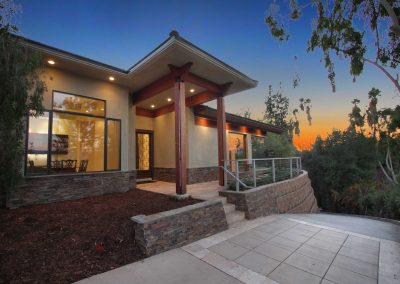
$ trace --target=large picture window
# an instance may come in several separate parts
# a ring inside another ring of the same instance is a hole
[[[66,174],[115,170],[120,170],[120,146],[121,120],[106,118],[105,113],[106,101],[57,92],[53,92],[53,110],[45,112],[44,116],[36,117],[30,117],[27,138],[27,159],[26,175],[49,174]]]

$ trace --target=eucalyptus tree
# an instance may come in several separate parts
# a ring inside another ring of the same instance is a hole
[[[271,1],[264,21],[269,29],[272,36],[280,41],[287,41],[290,37],[290,23],[299,20],[305,13],[306,9],[313,9],[315,17],[312,21],[312,29],[308,44],[307,52],[321,50],[323,54],[323,61],[334,93],[336,89],[334,57],[343,58],[349,60],[349,72],[353,80],[363,72],[365,63],[369,63],[385,74],[392,83],[400,97],[400,87],[399,78],[396,70],[400,61],[400,25],[399,21],[400,11],[400,1],[392,0],[311,0],[305,1],[297,0]],[[283,11],[288,11],[285,15]]]

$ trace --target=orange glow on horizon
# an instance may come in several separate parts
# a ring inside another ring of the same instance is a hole
[[[344,130],[348,127],[348,123],[346,120],[334,121],[330,118],[319,118],[318,120],[314,120],[311,126],[309,126],[307,121],[300,121],[300,136],[294,135],[293,142],[296,147],[299,151],[306,150],[310,150],[315,141],[318,135],[319,136],[324,139],[334,129]]]

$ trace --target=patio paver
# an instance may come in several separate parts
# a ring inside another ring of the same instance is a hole
[[[239,222],[228,230],[174,250],[146,259],[142,262],[134,263],[104,274],[80,281],[81,284],[92,283],[108,283],[112,282],[129,283],[152,283],[156,276],[165,283],[199,283],[200,274],[204,273],[204,283],[258,283],[283,284],[298,283],[347,284],[368,283],[389,284],[400,283],[400,243],[359,234],[353,232],[299,220],[291,219],[292,215],[274,215],[253,220]],[[201,272],[188,273],[194,270],[198,264]],[[178,269],[172,264],[181,265]],[[122,274],[115,274],[118,270]]]

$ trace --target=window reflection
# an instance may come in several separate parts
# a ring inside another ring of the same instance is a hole
[[[114,120],[108,120],[107,123],[107,170],[118,170],[120,167],[120,126],[120,121]]]
[[[91,117],[53,112],[51,160],[51,173],[66,173],[104,171],[104,119]]]
[[[74,95],[58,92],[53,92],[53,110],[59,110],[87,114],[101,116],[105,116],[105,101]]]
[[[48,145],[48,137],[49,117],[49,113],[45,112],[42,116],[38,117],[30,117],[29,120],[28,145],[27,146],[27,165],[26,170],[27,174],[47,174]]]

